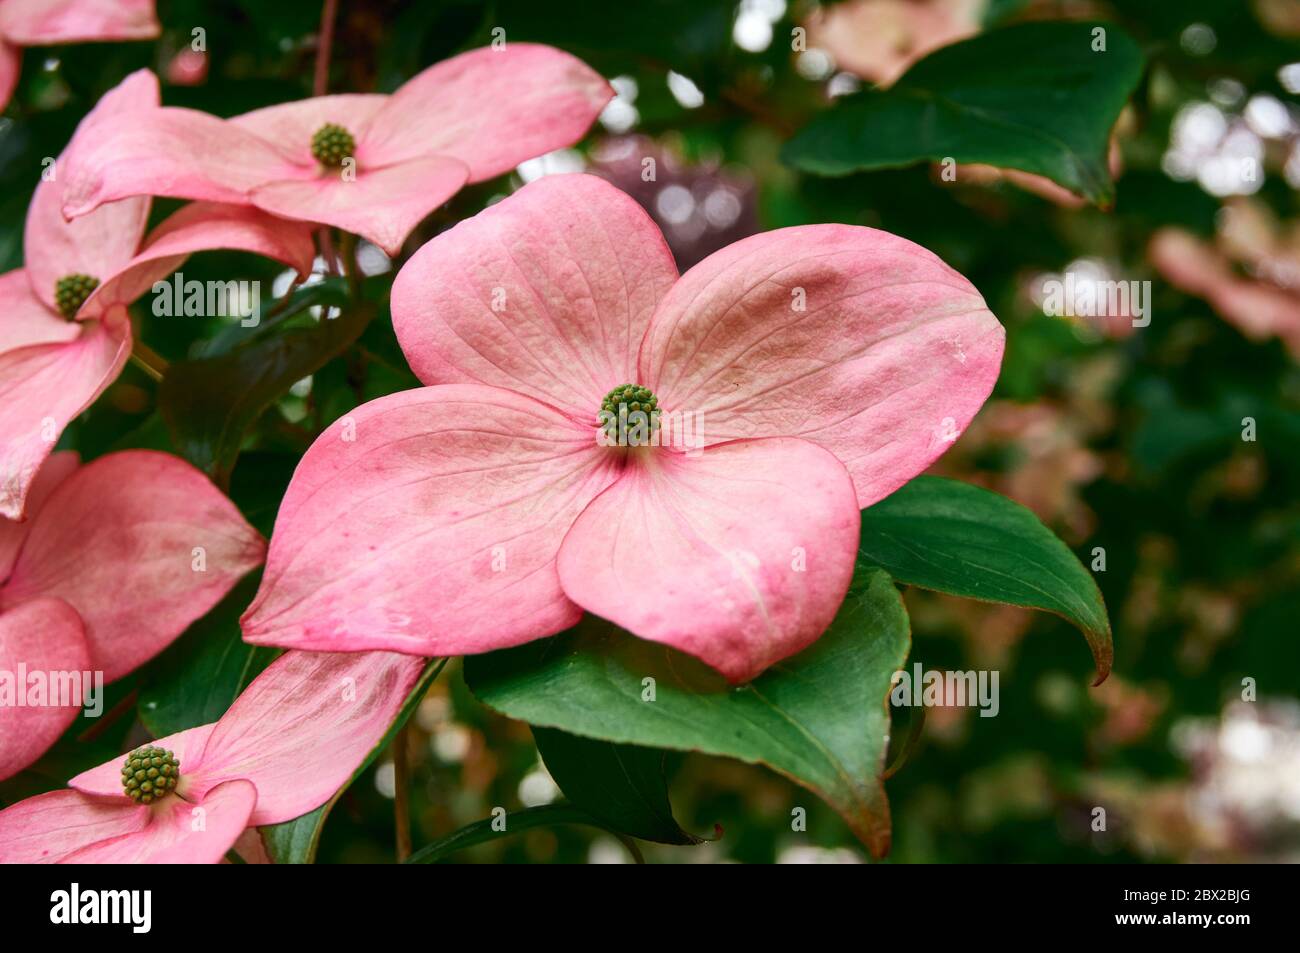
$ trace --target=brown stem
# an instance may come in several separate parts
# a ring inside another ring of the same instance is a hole
[[[396,840],[396,858],[398,863],[404,863],[410,857],[412,850],[409,792],[408,728],[404,724],[393,739],[392,748],[394,767],[394,801]]]
[[[338,0],[323,0],[321,22],[319,33],[313,83],[313,96],[321,96],[326,93],[328,85],[328,76],[335,23],[338,5]]]

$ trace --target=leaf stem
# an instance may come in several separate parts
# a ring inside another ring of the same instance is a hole
[[[133,343],[130,360],[148,376],[156,382],[161,382],[169,366],[167,360],[160,355],[141,340],[137,338]]]
[[[327,92],[330,60],[338,5],[338,0],[324,0],[322,7],[321,21],[319,30],[313,82],[313,96],[322,96]]]

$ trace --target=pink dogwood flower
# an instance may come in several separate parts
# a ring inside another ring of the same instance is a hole
[[[217,722],[167,736],[124,759],[117,759],[73,777],[69,788],[35,796],[0,811],[0,863],[218,863],[249,828],[280,823],[312,811],[332,798],[379,742],[420,677],[423,660],[393,653],[289,653],[277,659],[249,685]]]
[[[226,121],[198,111],[167,107],[120,127],[91,147],[78,177],[68,182],[63,210],[68,217],[81,216],[104,202],[144,194],[250,204],[276,215],[335,226],[365,237],[394,256],[418,222],[467,184],[490,179],[539,154],[571,144],[581,138],[614,92],[598,74],[567,53],[542,45],[511,43],[504,47],[473,50],[437,64],[416,75],[393,94],[340,94],[267,107]]]
[[[827,628],[849,586],[858,541],[859,512],[921,472],[956,439],[992,390],[1000,364],[1005,332],[974,287],[932,253],[902,238],[869,228],[830,224],[789,228],[749,237],[714,254],[680,277],[662,235],[637,204],[601,179],[577,174],[544,178],[430,241],[401,269],[392,289],[392,315],[399,343],[425,387],[368,402],[322,434],[301,461],[279,511],[260,591],[242,622],[250,643],[333,650],[390,649],[424,656],[477,653],[526,642],[571,627],[586,608],[641,637],[687,651],[739,683],[810,644]],[[597,412],[613,403],[640,404],[670,418],[694,415],[703,438],[691,446],[611,445]]]
[[[101,673],[104,683],[119,679],[156,655],[225,596],[237,581],[262,562],[266,546],[258,533],[200,471],[179,458],[155,451],[131,450],[106,455],[80,467],[75,452],[61,451],[47,459],[33,485],[25,523],[0,519],[0,670],[16,680],[23,668],[53,685],[55,673]],[[56,705],[51,697],[20,705],[0,691],[0,780],[35,762],[68,727],[81,709],[80,698]]]
[[[160,26],[155,15],[155,0],[0,0],[0,112],[7,106],[18,80],[22,56],[21,47],[71,44],[98,41],[152,39],[160,34]]]
[[[133,347],[127,306],[161,279],[175,271],[191,252],[208,249],[246,250],[274,258],[308,275],[314,255],[309,226],[282,220],[245,206],[196,203],[180,209],[143,238],[151,199],[133,198],[113,203],[75,222],[65,222],[59,210],[63,174],[78,166],[84,148],[117,126],[134,124],[140,115],[157,108],[159,93],[156,77],[140,70],[107,94],[80,125],[67,149],[52,167],[53,176],[40,182],[28,212],[24,237],[25,267],[0,275],[0,516],[21,519],[31,483],[64,427],[94,401],[119,374]]]

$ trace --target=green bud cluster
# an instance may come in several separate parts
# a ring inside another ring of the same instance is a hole
[[[355,139],[347,129],[335,123],[327,123],[314,133],[311,142],[311,154],[323,166],[330,168],[339,168],[345,159],[353,155],[356,147]]]
[[[63,316],[69,319],[74,318],[82,305],[99,284],[99,279],[92,276],[74,273],[58,279],[55,288],[55,299],[58,309]]]
[[[603,427],[612,444],[628,445],[627,433],[619,434],[621,426],[631,431],[641,423],[644,427],[643,434],[648,437],[653,434],[657,427],[660,413],[656,396],[646,387],[629,383],[614,388],[603,399],[598,416],[597,425]],[[633,414],[645,414],[643,419]],[[625,411],[626,417],[619,416]]]
[[[122,769],[123,790],[136,803],[149,804],[165,796],[175,788],[180,777],[179,768],[180,764],[171,751],[147,744],[131,753],[127,758]]]

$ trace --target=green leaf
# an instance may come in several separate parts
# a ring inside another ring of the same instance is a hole
[[[375,314],[373,305],[364,303],[347,307],[339,317],[304,327],[274,327],[271,332],[240,344],[221,356],[171,364],[158,391],[159,408],[178,448],[185,457],[226,487],[246,430],[274,402],[294,384],[349,348]]]
[[[1081,629],[1092,651],[1099,684],[1109,672],[1113,658],[1110,625],[1104,601],[1094,579],[1069,548],[1028,509],[996,493],[953,480],[921,476],[862,513],[859,564],[880,566],[901,582],[964,597],[1041,609],[1060,615]]]
[[[698,844],[703,841],[682,830],[673,816],[664,773],[666,751],[590,739],[549,728],[533,726],[533,734],[547,769],[568,800],[617,831],[646,840],[675,845]]]
[[[461,828],[413,853],[406,862],[412,864],[427,864],[436,863],[452,853],[506,836],[541,827],[573,824],[605,829],[597,818],[569,804],[561,802],[509,813],[504,816],[505,828],[501,829],[501,818],[495,817],[478,821]],[[642,859],[633,842],[625,840],[625,844],[639,863]],[[616,836],[621,836],[615,831],[610,831]]]
[[[909,623],[898,592],[885,572],[873,570],[860,573],[829,630],[810,649],[767,670],[749,685],[731,688],[716,672],[689,656],[625,633],[604,620],[588,616],[573,629],[549,639],[464,660],[467,685],[482,702],[510,717],[620,744],[705,752],[768,766],[820,795],[836,809],[875,856],[883,856],[889,845],[888,806],[879,776],[888,742],[889,716],[886,702],[892,675],[904,663],[909,643]]]
[[[917,62],[896,84],[886,90],[872,89],[842,99],[836,106],[816,117],[785,146],[783,156],[791,165],[819,175],[841,175],[856,171],[901,167],[925,160],[982,163],[1042,175],[1102,206],[1112,204],[1114,189],[1108,168],[1109,133],[1140,78],[1145,60],[1136,43],[1115,25],[1066,22],[1037,22],[998,29],[943,48]],[[1105,51],[1094,51],[1094,30],[1104,30]]]
[[[354,772],[329,801],[312,811],[295,819],[278,824],[259,828],[268,853],[275,864],[313,864],[323,828],[330,811],[350,785],[371,766],[414,712],[447,660],[443,658],[430,660],[421,677],[384,735]]]
[[[244,579],[210,612],[194,624],[145,671],[139,697],[139,718],[156,738],[217,721],[247,685],[276,655],[275,650],[250,645],[242,641],[239,617],[256,593],[258,576],[254,574]]]

